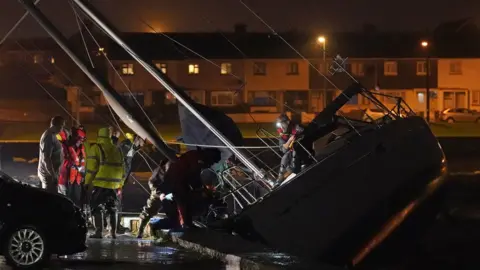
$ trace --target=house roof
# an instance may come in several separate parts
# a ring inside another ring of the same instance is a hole
[[[317,37],[294,33],[280,34],[281,38],[273,34],[263,33],[244,33],[240,34],[230,33],[218,33],[165,33],[161,34],[143,33],[123,33],[122,36],[125,42],[134,50],[148,60],[178,60],[190,58],[199,58],[199,54],[209,59],[227,59],[260,58],[270,59],[277,58],[302,58],[299,54],[307,58],[315,58],[324,56],[322,47],[317,41]],[[410,58],[423,57],[427,54],[420,45],[422,38],[420,34],[379,34],[369,35],[353,33],[340,33],[327,36],[326,47],[327,57],[333,57],[338,54],[342,56],[354,58]],[[121,48],[111,41],[107,47],[109,57],[113,60],[128,60],[132,58]],[[285,43],[282,39],[290,43],[295,50]],[[435,55],[430,47],[431,56]]]
[[[23,50],[22,47],[26,50],[31,51],[51,51],[59,49],[59,47],[53,39],[49,38],[33,38],[31,39],[8,39],[0,46],[1,50],[7,50],[14,51]],[[19,44],[22,46],[20,48]]]
[[[298,58],[298,55],[287,46],[283,41],[273,34],[261,33],[252,33],[240,34],[213,32],[215,33],[164,33],[160,34],[148,33],[123,33],[122,37],[126,43],[130,46],[138,53],[144,57],[151,60],[178,60],[190,58],[200,58],[201,55],[209,59],[232,59],[255,58]],[[108,55],[115,60],[122,60],[131,59],[127,53],[117,45],[112,42],[108,46]],[[296,46],[302,45],[302,37],[285,36],[284,38]]]

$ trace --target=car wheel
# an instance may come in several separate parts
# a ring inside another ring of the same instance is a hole
[[[452,118],[448,118],[447,121],[447,123],[453,123],[456,121]]]
[[[4,245],[3,256],[4,254],[7,264],[18,269],[30,269],[37,268],[47,262],[50,256],[46,248],[46,240],[42,232],[34,227],[30,226],[23,226],[9,232]]]

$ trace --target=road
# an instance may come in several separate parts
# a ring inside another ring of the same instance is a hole
[[[82,269],[87,270],[92,269],[105,269],[114,267],[114,269],[149,269],[176,270],[185,269],[208,270],[225,269],[225,265],[220,262],[180,248],[171,245],[159,246],[155,246],[152,241],[146,240],[138,240],[131,237],[121,236],[115,240],[108,239],[98,240],[88,240],[87,244],[88,248],[86,252],[81,253],[65,258],[52,258],[52,262],[46,269]],[[12,269],[4,264],[3,258],[0,257],[0,269]]]

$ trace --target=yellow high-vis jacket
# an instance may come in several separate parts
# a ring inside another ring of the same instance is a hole
[[[124,184],[125,170],[123,155],[118,147],[112,143],[112,141],[109,135],[109,128],[102,128],[98,131],[96,144],[91,145],[87,155],[85,185],[89,185],[93,182],[93,186],[110,189],[118,189],[122,188]]]

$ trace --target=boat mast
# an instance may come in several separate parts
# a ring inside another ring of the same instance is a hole
[[[87,66],[83,62],[73,51],[68,45],[68,41],[62,34],[48,19],[32,2],[31,0],[18,0],[24,7],[41,26],[63,50],[102,92],[108,102],[126,125],[137,132],[139,136],[146,138],[167,158],[173,162],[177,159],[174,151],[166,145],[164,141],[159,136],[157,132],[152,125],[148,125],[137,122],[143,118],[133,116],[127,109],[128,107],[122,98],[106,80],[102,77],[97,75],[95,71]]]
[[[141,65],[161,84],[184,106],[216,136],[221,141],[229,148],[240,161],[257,175],[264,179],[265,174],[238,149],[218,130],[206,119],[202,116],[196,108],[185,98],[186,94],[180,88],[172,86],[175,85],[162,73],[151,64],[150,64],[145,61],[128,46],[116,33],[99,18],[98,11],[94,11],[91,5],[88,6],[79,0],[73,0],[74,3],[88,16],[113,40],[127,52]]]

